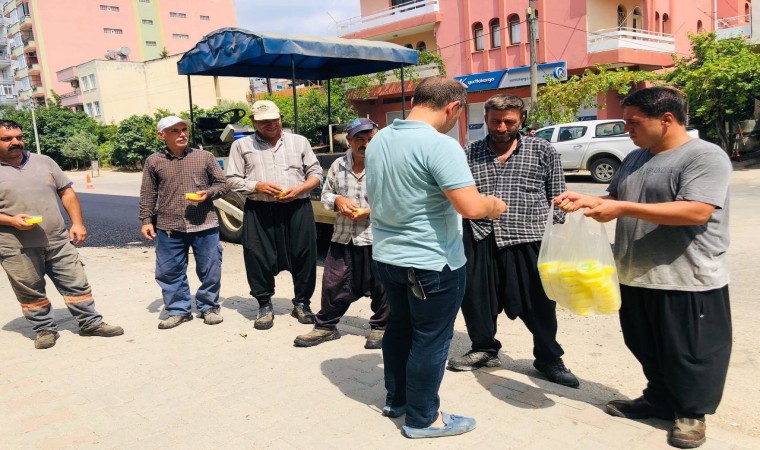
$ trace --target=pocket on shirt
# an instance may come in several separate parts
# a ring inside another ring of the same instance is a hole
[[[196,189],[197,190],[206,190],[209,188],[208,177],[193,176],[193,182]]]

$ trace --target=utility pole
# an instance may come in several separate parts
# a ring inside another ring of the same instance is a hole
[[[528,112],[528,117],[532,117],[536,107],[537,97],[537,66],[536,55],[537,51],[536,47],[537,35],[537,29],[536,25],[537,19],[535,8],[535,0],[529,0],[529,5],[526,11],[528,30],[530,57],[530,83],[531,103]]]
[[[39,139],[36,121],[35,112],[35,107],[37,107],[32,102],[31,109],[32,115],[33,129],[35,140],[37,154],[41,154]]]

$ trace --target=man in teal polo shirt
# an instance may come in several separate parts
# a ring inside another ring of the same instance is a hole
[[[481,196],[476,188],[461,146],[458,142],[443,134],[453,127],[466,103],[466,88],[458,81],[433,76],[422,81],[416,88],[408,120],[398,120],[378,133],[368,146],[366,160],[368,198],[372,209],[373,253],[376,275],[385,287],[390,314],[382,346],[387,396],[383,414],[392,418],[406,414],[404,432],[410,439],[462,434],[475,428],[475,419],[440,412],[438,393],[453,332],[454,321],[462,300],[465,286],[465,258],[462,239],[461,218],[497,218],[507,209],[504,202],[492,196]]]

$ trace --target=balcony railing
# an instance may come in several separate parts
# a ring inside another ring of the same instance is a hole
[[[69,107],[82,104],[81,93],[81,89],[77,88],[72,91],[62,94],[61,95],[61,105],[65,107]]]
[[[740,37],[751,37],[751,14],[737,16],[717,19],[716,38],[721,39]]]
[[[72,66],[65,69],[56,72],[56,77],[59,82],[67,82],[78,79],[77,71],[75,66]]]
[[[613,28],[611,29],[602,29],[588,33],[587,48],[588,53],[593,53],[618,50],[623,49],[631,49],[662,53],[675,53],[675,37],[672,35],[630,28]]]
[[[338,35],[342,36],[347,34],[354,33],[416,17],[431,13],[435,13],[440,11],[440,0],[412,1],[408,3],[386,9],[370,15],[356,17],[338,22],[337,27]]]

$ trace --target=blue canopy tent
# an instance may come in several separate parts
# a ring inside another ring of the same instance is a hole
[[[357,39],[326,38],[270,33],[257,33],[237,28],[222,28],[207,35],[182,57],[177,64],[179,74],[188,75],[188,87],[190,83],[190,75],[281,78],[292,78],[296,133],[298,133],[298,114],[295,79],[327,80],[329,102],[330,79],[380,72],[418,63],[418,52],[392,43]],[[404,82],[402,69],[401,83],[402,105],[404,109]],[[190,107],[192,115],[192,92],[190,91]]]

